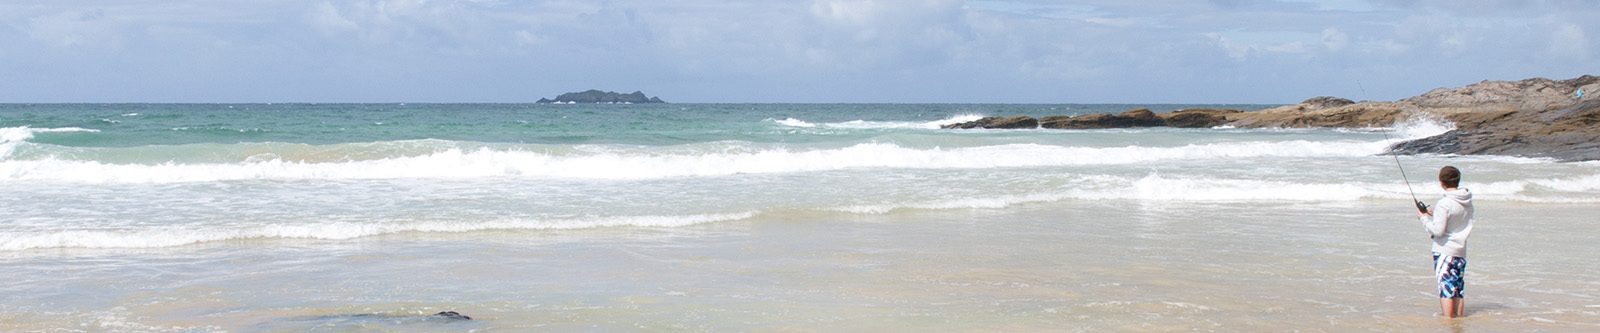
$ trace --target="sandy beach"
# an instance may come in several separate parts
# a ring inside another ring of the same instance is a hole
[[[1303,205],[1204,203],[1146,203],[1110,200],[1021,206],[1005,209],[921,211],[883,215],[801,214],[686,227],[467,233],[436,235],[399,234],[348,241],[246,240],[147,250],[39,250],[5,255],[3,326],[12,331],[72,327],[88,330],[227,331],[304,331],[308,330],[457,331],[683,331],[1191,331],[1580,331],[1600,328],[1596,258],[1585,256],[1586,218],[1600,212],[1591,205],[1483,203],[1469,270],[1467,319],[1438,319],[1423,233],[1402,207],[1385,201]],[[427,317],[440,311],[457,311],[475,320],[453,321]]]

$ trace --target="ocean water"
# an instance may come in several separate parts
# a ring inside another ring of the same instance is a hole
[[[1600,164],[1489,156],[1402,156],[1410,188],[1389,156],[1380,155],[1389,143],[1446,132],[1452,124],[1421,118],[1371,129],[1293,129],[941,130],[938,126],[993,115],[1119,112],[1133,105],[695,104],[619,105],[442,104],[0,104],[0,268],[0,330],[166,331],[747,330],[1073,331],[1272,330],[1595,330],[1600,322],[1600,260],[1589,255],[1600,199]],[[1436,320],[1427,241],[1408,206],[1412,191],[1431,202],[1441,193],[1431,177],[1444,164],[1460,166],[1479,203],[1479,223],[1469,247],[1467,320]],[[1195,107],[1259,109],[1259,105],[1157,105],[1156,112]],[[427,314],[459,311],[475,319],[457,322]]]

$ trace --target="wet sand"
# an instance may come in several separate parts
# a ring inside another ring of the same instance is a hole
[[[1130,201],[1110,200],[1029,204],[1000,209],[912,210],[878,215],[799,213],[674,228],[608,228],[556,231],[487,231],[460,233],[411,233],[335,241],[268,239],[216,242],[168,248],[109,250],[31,250],[0,255],[0,330],[268,331],[349,330],[417,331],[462,330],[507,331],[1187,331],[1600,331],[1600,259],[1590,255],[1600,206],[1479,202],[1477,226],[1469,245],[1466,319],[1439,319],[1425,234],[1402,202],[1368,200],[1325,204]],[[426,315],[455,310],[475,320],[443,320]]]

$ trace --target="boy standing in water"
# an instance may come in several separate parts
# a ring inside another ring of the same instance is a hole
[[[1432,249],[1441,307],[1444,315],[1450,318],[1455,318],[1464,315],[1464,304],[1462,292],[1464,288],[1464,272],[1466,264],[1465,243],[1472,229],[1474,210],[1471,199],[1471,194],[1466,188],[1458,188],[1461,175],[1459,170],[1452,166],[1444,166],[1439,173],[1440,186],[1445,190],[1444,196],[1426,212],[1418,212],[1419,218],[1429,232],[1433,242]]]

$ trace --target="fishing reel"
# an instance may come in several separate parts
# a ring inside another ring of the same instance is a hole
[[[1428,212],[1428,207],[1426,204],[1419,200],[1414,200],[1416,207],[1419,211],[1420,213],[1427,214]]]

